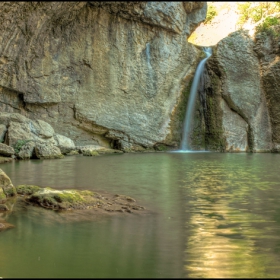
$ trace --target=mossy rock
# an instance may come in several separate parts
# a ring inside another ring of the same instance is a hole
[[[0,188],[0,203],[6,200],[6,196],[2,188]]]
[[[11,197],[16,195],[17,193],[15,188],[12,183],[10,179],[5,172],[1,169],[0,170],[0,189],[2,189],[6,197]],[[1,193],[0,196],[1,197],[2,197]]]
[[[88,191],[66,190],[56,190],[49,188],[43,188],[36,192],[35,192],[25,199],[29,202],[37,204],[45,208],[48,208],[56,210],[63,209],[61,210],[74,209],[86,209],[91,208],[103,203],[99,199],[95,197],[95,193]]]
[[[30,195],[42,189],[42,188],[39,187],[34,185],[18,185],[16,188],[17,193],[23,195]]]
[[[82,151],[83,156],[99,156],[99,153],[95,150],[86,150]]]

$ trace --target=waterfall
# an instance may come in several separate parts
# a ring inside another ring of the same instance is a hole
[[[210,47],[206,47],[202,49],[206,55],[206,57],[200,61],[200,62],[196,70],[195,74],[191,88],[187,107],[183,128],[183,132],[181,144],[181,150],[185,151],[189,150],[188,136],[189,136],[191,125],[193,120],[193,116],[196,98],[200,78],[202,73],[203,73],[204,67],[206,62],[212,54],[212,50]]]

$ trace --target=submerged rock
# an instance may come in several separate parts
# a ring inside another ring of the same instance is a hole
[[[0,231],[2,231],[12,228],[16,227],[15,226],[11,224],[6,222],[7,221],[1,220],[0,221]]]

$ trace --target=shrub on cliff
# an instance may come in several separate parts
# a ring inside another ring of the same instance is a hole
[[[249,23],[255,27],[257,33],[264,32],[268,34],[268,35],[279,36],[280,34],[276,31],[275,26],[279,25],[280,21],[280,2],[246,2],[238,5],[238,9],[240,14],[238,24],[241,28],[245,23]]]

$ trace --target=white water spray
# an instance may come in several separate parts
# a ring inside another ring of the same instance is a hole
[[[195,74],[191,88],[187,107],[183,128],[183,132],[181,144],[181,151],[189,151],[190,147],[188,141],[190,130],[192,123],[195,104],[199,81],[202,73],[203,73],[204,67],[206,62],[212,54],[212,50],[210,47],[206,47],[202,49],[206,55],[206,57],[202,60],[200,62],[196,70]]]

